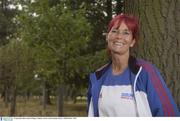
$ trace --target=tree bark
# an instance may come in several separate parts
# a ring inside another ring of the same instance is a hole
[[[64,86],[65,85],[61,84],[58,86],[57,97],[58,97],[57,100],[58,114],[58,116],[63,116],[64,114],[63,108],[64,102],[64,98],[63,100],[64,94]]]
[[[12,88],[11,92],[12,90],[11,95],[12,93],[11,99],[10,112],[10,116],[15,116],[16,108],[16,87],[12,87]]]
[[[5,107],[7,108],[8,106],[9,101],[10,103],[10,96],[9,93],[10,95],[9,91],[10,93],[8,86],[9,85],[5,85],[4,96]]]
[[[135,54],[140,57],[146,58],[147,59],[154,63],[160,70],[168,86],[171,90],[174,97],[179,107],[180,107],[180,52],[180,0],[125,0],[125,13],[127,13],[135,15],[139,17],[140,19],[141,30],[140,35],[139,45],[136,50]]]
[[[45,80],[43,83],[43,100],[42,98],[43,105],[43,109],[46,109],[46,106],[51,104],[50,97],[50,91],[49,86]]]
[[[42,99],[43,105],[43,109],[46,109],[47,101],[47,94],[46,81],[44,81],[43,84],[43,94]]]

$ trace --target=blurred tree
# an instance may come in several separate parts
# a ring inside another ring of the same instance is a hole
[[[34,77],[33,75],[33,71],[34,63],[32,58],[33,56],[33,51],[28,48],[27,45],[19,41],[15,40],[11,40],[11,42],[0,48],[0,58],[1,56],[0,63],[0,70],[1,74],[0,76],[1,80],[0,81],[4,88],[3,92],[4,92],[5,101],[7,104],[7,99],[10,99],[10,116],[14,116],[15,112],[16,103],[16,99],[17,91],[23,87],[27,87],[27,80],[28,82],[32,82],[32,81]],[[31,85],[30,83],[28,84]]]
[[[74,75],[74,72],[70,70],[79,70],[79,68],[82,68],[80,62],[78,66],[67,66],[70,61],[75,59],[74,62],[78,62],[82,52],[86,50],[89,39],[91,32],[90,24],[89,24],[84,16],[84,10],[82,9],[73,12],[66,2],[59,4],[55,5],[49,4],[48,0],[43,1],[36,1],[25,7],[26,11],[23,11],[21,15],[18,19],[20,21],[21,25],[20,35],[22,39],[28,43],[28,45],[35,49],[36,53],[36,59],[37,66],[36,71],[39,75],[43,76],[44,81],[50,84],[53,80],[56,81],[56,86],[58,90],[58,115],[61,116],[63,115],[63,104],[64,84],[67,83],[68,85],[70,75]],[[82,72],[77,72],[80,73]],[[53,74],[53,79],[52,77]]]
[[[13,2],[9,0],[0,0],[0,46],[7,44],[15,31],[16,31],[16,25],[13,21],[13,19],[17,13],[18,12],[16,8],[13,8]]]

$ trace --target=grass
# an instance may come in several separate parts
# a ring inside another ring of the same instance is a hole
[[[55,99],[51,99],[52,104],[51,105],[47,105],[46,109],[44,110],[42,105],[40,103],[40,99],[31,98],[27,101],[26,101],[22,98],[18,97],[17,99],[16,108],[16,112],[15,116],[22,117],[55,117],[57,116],[57,112],[56,101]],[[86,111],[86,101],[76,101],[78,102],[74,104],[72,101],[64,101],[64,116],[67,117],[82,117],[87,116]],[[9,116],[10,105],[7,107],[5,107],[5,105],[2,99],[0,97],[0,116]]]

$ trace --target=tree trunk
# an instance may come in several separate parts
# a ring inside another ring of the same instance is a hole
[[[11,92],[12,90],[11,95],[12,93],[11,100],[10,112],[10,116],[15,116],[16,106],[16,87],[12,87],[12,88]]]
[[[11,102],[10,96],[10,92],[9,85],[5,84],[4,87],[4,97],[5,107],[8,108],[8,103]]]
[[[30,96],[30,91],[27,91],[26,94],[27,99],[29,102]]]
[[[3,84],[3,91],[1,97],[2,97],[5,104],[5,107],[8,108],[8,104],[10,101],[10,89],[11,81],[9,81],[9,76],[7,74],[7,70],[6,66],[2,65],[1,69],[2,69],[1,73],[0,74],[0,80],[2,80]]]
[[[46,109],[46,106],[51,104],[50,97],[50,91],[48,83],[45,81],[43,83],[43,91],[42,89],[43,93],[42,100],[43,105],[43,109]]]
[[[4,91],[4,97],[5,107],[7,108],[8,107],[9,97],[9,93],[7,92],[9,92],[7,87]]]
[[[58,86],[57,97],[57,104],[58,112],[58,116],[63,116],[64,114],[63,110],[64,98],[63,100],[64,92],[64,86],[65,85],[61,84]]]
[[[47,89],[47,93],[46,100],[48,101],[46,101],[49,106],[51,103],[50,96],[51,92],[49,84],[46,85]]]
[[[143,57],[149,60],[155,64],[160,70],[168,86],[171,90],[174,97],[177,102],[179,107],[180,107],[180,56],[180,0],[125,0],[125,12],[127,13],[134,14],[140,18],[141,30],[139,45],[137,49],[135,54],[139,56],[139,57]]]
[[[43,91],[42,89],[43,93],[42,99],[43,109],[46,109],[47,101],[47,92],[46,81],[44,81],[43,84]]]
[[[43,93],[42,99],[43,109],[46,109],[47,101],[46,99],[47,95],[46,86],[46,82],[44,80],[43,85],[43,91],[42,89]]]

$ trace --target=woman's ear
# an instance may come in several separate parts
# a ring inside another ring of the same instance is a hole
[[[132,42],[130,45],[130,47],[133,47],[136,41],[134,38]]]

